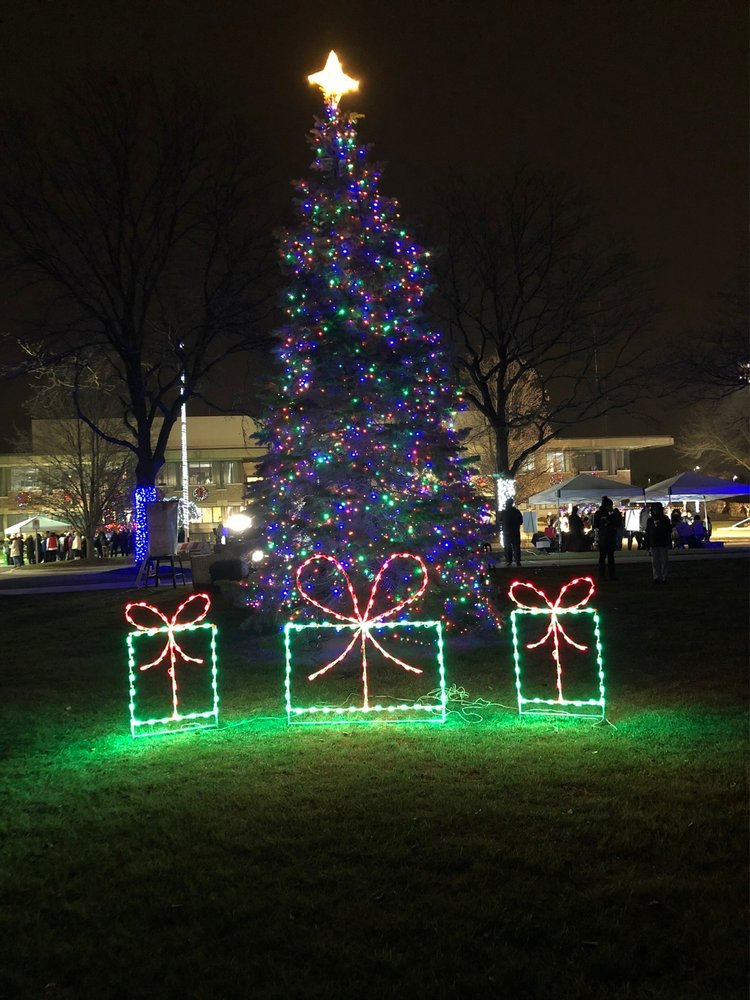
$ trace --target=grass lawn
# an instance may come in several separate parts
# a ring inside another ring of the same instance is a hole
[[[447,642],[447,681],[492,704],[441,725],[288,726],[283,711],[282,637],[258,639],[241,630],[242,612],[217,603],[210,616],[219,626],[221,729],[136,740],[129,737],[124,605],[134,592],[112,591],[3,598],[1,838],[0,998],[29,998],[456,997],[730,1000],[747,997],[747,761],[748,566],[743,559],[673,560],[669,585],[653,587],[647,564],[622,565],[619,581],[603,584],[593,600],[602,617],[609,725],[517,717],[509,623],[492,639]],[[553,595],[572,575],[570,568],[536,565],[523,575]],[[159,596],[163,609],[172,610],[186,592],[165,590]]]

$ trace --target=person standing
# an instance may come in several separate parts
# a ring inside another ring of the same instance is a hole
[[[584,530],[583,521],[578,512],[579,508],[576,504],[572,509],[568,519],[568,527],[567,550],[573,552],[580,552],[584,550]]]
[[[596,533],[599,556],[598,564],[600,578],[606,581],[608,572],[610,580],[616,580],[614,552],[618,542],[618,534],[622,519],[618,511],[614,511],[613,500],[603,495],[600,506],[594,514],[593,525]]]
[[[639,549],[646,548],[646,530],[647,524],[650,514],[650,507],[645,503],[640,511],[639,520],[639,528],[638,545]]]
[[[520,547],[521,541],[520,532],[523,521],[523,514],[514,506],[513,499],[509,497],[506,501],[504,509],[499,514],[499,524],[502,532],[504,549],[505,565],[510,567],[515,560],[516,566],[521,567],[521,556]]]
[[[46,562],[56,562],[58,555],[58,536],[53,532],[47,532],[46,537]]]
[[[625,533],[625,524],[624,517],[621,511],[618,507],[613,507],[613,512],[616,519],[616,541],[615,548],[619,550],[622,549],[622,543]]]
[[[10,554],[14,570],[15,569],[20,567],[22,563],[22,543],[20,535],[14,535],[11,541]]]
[[[642,507],[634,507],[627,510],[625,516],[625,525],[627,537],[627,543],[628,551],[632,550],[634,541],[638,550],[645,548],[645,533],[646,525],[649,515],[649,508],[644,504]]]
[[[660,502],[656,502],[651,505],[651,515],[648,519],[646,527],[646,542],[651,558],[653,578],[654,583],[666,583],[668,567],[668,553],[671,546],[672,530],[671,522],[664,512],[663,506]]]

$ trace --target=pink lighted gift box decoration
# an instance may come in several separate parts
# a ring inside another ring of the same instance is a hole
[[[442,622],[434,620],[389,620],[400,611],[417,600],[425,591],[428,580],[426,564],[420,557],[407,553],[395,553],[384,562],[375,576],[364,611],[344,566],[332,556],[318,553],[305,561],[297,570],[297,588],[304,600],[319,609],[328,619],[314,623],[288,622],[284,628],[286,661],[285,702],[289,722],[341,722],[382,720],[401,721],[446,721],[446,698]],[[382,611],[375,610],[384,574],[395,569],[396,562],[401,564],[407,595]],[[316,571],[328,571],[331,590],[347,596],[352,610],[346,613],[323,603],[310,593]],[[413,573],[416,567],[419,582],[416,588]]]
[[[127,635],[131,732],[133,737],[218,726],[219,699],[218,695],[216,641],[217,627],[205,621],[210,607],[210,599],[207,594],[191,594],[177,609],[171,618],[155,607],[145,602],[128,603],[125,610],[125,618],[135,629]]]

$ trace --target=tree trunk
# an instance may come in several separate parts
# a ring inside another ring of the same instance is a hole
[[[506,425],[502,425],[495,428],[495,443],[496,465],[496,472],[501,476],[509,479],[513,478],[510,468],[508,435]]]
[[[158,473],[165,463],[164,450],[157,447],[152,450],[150,441],[147,437],[145,442],[139,441],[135,474],[136,480],[136,486],[155,486],[157,481]]]

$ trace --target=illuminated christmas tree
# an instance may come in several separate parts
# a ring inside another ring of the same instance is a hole
[[[480,506],[452,419],[460,404],[451,382],[441,336],[429,326],[422,309],[429,284],[428,254],[412,240],[399,218],[396,202],[379,194],[380,175],[356,137],[357,115],[343,112],[338,105],[342,94],[357,89],[332,52],[325,70],[308,78],[325,92],[325,115],[317,120],[309,139],[314,155],[310,178],[297,183],[297,225],[285,233],[281,244],[282,264],[289,277],[284,304],[287,317],[278,348],[284,374],[273,395],[262,439],[269,451],[260,471],[265,484],[266,522],[271,557],[256,578],[254,603],[292,618],[300,614],[301,602],[295,590],[295,568],[314,552],[335,555],[359,586],[372,580],[385,559],[396,552],[415,552],[427,562],[434,608],[449,624],[487,618],[480,549],[486,530],[480,520]],[[395,574],[380,588],[397,597],[409,582]]]

